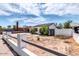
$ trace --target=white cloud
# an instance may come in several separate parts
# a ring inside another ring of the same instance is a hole
[[[31,14],[39,16],[40,12],[39,8],[37,4],[36,2],[36,4],[32,3],[16,3],[18,4],[14,3],[15,4],[11,3],[13,4],[7,3],[4,3],[0,4],[0,10],[6,11],[5,10],[12,12],[24,14]]]
[[[0,10],[0,15],[8,16],[11,15],[11,14],[2,10]]]
[[[79,15],[79,4],[69,4],[69,5],[65,7],[65,13],[68,14],[68,13],[71,14],[75,15]]]
[[[2,7],[1,7],[3,10],[7,10],[12,12],[21,13],[23,12],[20,7],[15,6],[8,3],[4,4],[0,4]],[[19,6],[20,5],[16,4],[17,5]]]
[[[4,15],[8,16],[12,14],[11,12],[13,12],[18,13],[22,13],[22,11],[17,8],[13,8],[9,3],[1,3],[0,6],[0,15]],[[6,12],[9,11],[10,11],[10,12]]]
[[[21,3],[13,4],[5,3],[1,3],[0,6],[0,15],[5,15],[3,14],[8,15],[12,14],[8,12],[7,11],[9,11],[17,13],[26,14],[31,14],[35,15],[40,16],[41,9],[40,11],[39,7],[40,6],[36,3]],[[47,4],[39,5],[43,8],[44,7],[48,7],[42,12],[45,14],[52,14],[61,15],[70,14],[79,15],[79,5],[77,2],[76,4],[72,3],[73,4],[69,3],[71,4],[65,3],[45,3]],[[6,11],[4,10],[8,10]]]
[[[27,13],[32,14],[39,16],[40,12],[38,5],[33,3],[21,4],[20,2],[19,6],[20,4],[20,8],[21,6]]]
[[[35,25],[40,24],[47,23],[46,19],[42,17],[37,17],[39,18],[29,18],[31,19],[27,18],[14,18],[10,19],[9,17],[8,21],[14,23],[12,22],[21,21],[27,24],[28,25],[27,23],[30,23],[29,26],[30,24]]]
[[[6,19],[11,22],[22,21],[27,20],[27,18],[8,18],[10,19]]]
[[[54,4],[48,4],[44,5],[48,7],[47,8],[45,11],[45,14],[50,14],[63,15],[68,14],[79,15],[79,4],[73,4],[69,3],[71,4],[65,3],[61,3],[57,4],[53,3]]]
[[[39,18],[35,18],[25,19],[24,22],[29,23],[27,22],[31,23],[40,24],[46,22],[46,19],[42,17],[37,17]]]
[[[25,20],[23,21],[27,24],[25,25],[31,26],[29,25],[34,26],[40,24],[42,24],[47,23],[46,19],[42,17],[38,17],[40,18],[34,18]],[[29,24],[28,25],[28,23],[29,23]]]
[[[9,4],[9,3],[5,3],[4,4],[2,3],[2,4],[0,4],[0,15],[8,15],[8,16],[11,15],[12,13],[18,13],[24,15],[25,13],[26,15],[29,14],[30,15],[30,14],[37,15],[38,16],[38,18],[28,18],[28,17],[17,18],[16,16],[14,18],[11,19],[11,18],[8,18],[8,19],[10,22],[14,22],[18,20],[18,21],[23,21],[27,23],[33,23],[33,24],[42,24],[42,23],[47,23],[48,21],[45,18],[43,18],[43,16],[40,15],[41,12],[43,12],[46,16],[47,14],[55,14],[55,15],[60,15],[61,17],[62,15],[66,15],[66,14],[79,15],[79,4],[71,4],[71,3],[70,4],[63,3],[63,4],[62,3],[61,4],[59,3],[58,5],[57,3],[46,3],[46,4],[41,5],[41,4],[40,5],[36,3],[35,5],[34,3],[26,3],[26,4],[25,3]],[[43,9],[44,7],[48,7],[46,9]],[[40,10],[40,7],[42,10]],[[10,11],[9,13],[8,11]],[[42,11],[42,10],[44,10]],[[51,21],[50,22],[51,22]]]

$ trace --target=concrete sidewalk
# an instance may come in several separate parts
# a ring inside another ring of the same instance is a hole
[[[3,40],[2,41],[2,36],[0,34],[0,56],[13,56],[14,55],[12,51],[9,49],[8,44],[7,46]]]

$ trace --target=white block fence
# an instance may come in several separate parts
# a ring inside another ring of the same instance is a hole
[[[74,30],[72,29],[55,29],[55,35],[61,35],[68,36],[72,36],[75,41],[79,44],[79,34],[74,32]]]
[[[58,35],[70,36],[74,36],[73,35],[74,30],[72,29],[55,29],[55,36]]]
[[[17,43],[16,43],[13,41],[12,41],[10,36],[7,36],[11,34],[11,32],[3,32],[2,38],[10,45],[15,52],[22,56],[38,56],[27,49],[23,47],[25,46],[21,44],[23,44],[22,39],[24,39],[25,36],[22,36],[26,34],[23,34],[23,35],[19,33],[18,35],[17,33]]]

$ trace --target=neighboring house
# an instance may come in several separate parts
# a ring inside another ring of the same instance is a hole
[[[31,28],[31,26],[24,26],[23,29],[24,31],[29,32]]]
[[[56,24],[54,23],[45,23],[47,24],[42,24],[34,26],[36,29],[37,27],[37,32],[36,33],[40,34],[40,32],[39,32],[42,25],[47,25],[49,28],[49,32],[48,30],[49,34],[50,35],[54,35],[55,33],[55,31],[54,31],[56,28]]]
[[[71,23],[70,25],[72,28],[77,27],[79,27],[79,23]]]

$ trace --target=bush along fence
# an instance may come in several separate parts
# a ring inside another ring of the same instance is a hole
[[[25,36],[23,36],[27,34],[23,33],[25,34],[19,34],[21,33],[17,34],[17,38],[15,38],[11,36],[11,32],[3,32],[2,38],[6,41],[17,54],[23,56],[38,56],[27,49],[25,47],[23,41],[22,43],[22,39],[25,39]],[[13,38],[17,40],[17,43],[16,43],[12,40],[11,39]]]

